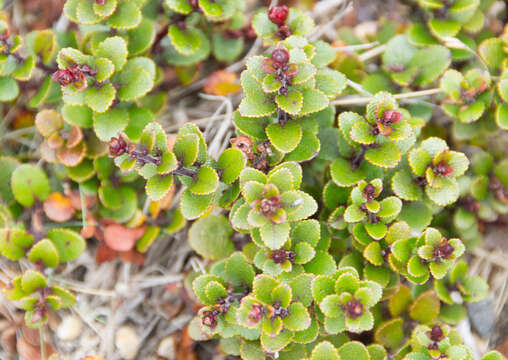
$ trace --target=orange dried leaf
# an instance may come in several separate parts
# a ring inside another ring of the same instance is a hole
[[[119,224],[114,224],[106,227],[104,231],[104,240],[109,247],[114,250],[119,251],[128,251],[133,248],[135,243],[144,233],[146,226],[142,226],[134,229],[127,228]]]
[[[50,195],[48,199],[44,202],[43,207],[45,213],[48,218],[56,222],[63,222],[67,221],[73,217],[75,211],[69,198],[58,192],[55,192]]]
[[[240,90],[241,86],[238,81],[238,77],[235,73],[229,72],[222,70],[218,70],[220,71],[215,72],[208,77],[204,86],[204,91],[209,94],[219,96],[224,96],[230,94],[236,93]]]
[[[131,251],[119,252],[119,254],[120,258],[125,262],[140,265],[144,265],[145,261],[145,255],[134,250],[129,250]]]
[[[95,259],[98,264],[101,264],[105,262],[112,261],[116,258],[117,254],[117,252],[108,247],[105,243],[100,243],[96,251]]]

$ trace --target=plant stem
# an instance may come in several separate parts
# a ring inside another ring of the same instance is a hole
[[[394,98],[399,100],[401,99],[405,99],[421,97],[433,95],[441,93],[443,91],[439,88],[430,89],[405,93],[399,94],[394,95]],[[352,105],[361,105],[366,104],[371,101],[373,97],[366,97],[354,96],[356,97],[351,97],[340,99],[335,100],[330,103],[333,105],[339,106]]]
[[[39,329],[40,345],[41,360],[46,360],[45,353],[45,348],[44,335],[44,331],[43,327],[45,326],[41,326]]]

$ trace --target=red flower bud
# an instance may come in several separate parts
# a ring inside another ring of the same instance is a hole
[[[281,5],[283,6],[275,6],[269,9],[268,14],[269,19],[275,24],[279,26],[283,25],[288,17],[289,11],[288,7],[285,5]]]
[[[289,60],[289,53],[286,49],[280,48],[276,49],[272,52],[271,60],[272,59],[274,63],[274,67],[280,68],[288,64]]]
[[[402,114],[401,113],[394,110],[388,110],[383,113],[383,118],[382,120],[385,125],[391,124],[399,122],[402,118]]]
[[[113,137],[109,142],[109,149],[110,155],[114,157],[119,156],[129,151],[129,146],[125,140],[120,136],[117,138]]]

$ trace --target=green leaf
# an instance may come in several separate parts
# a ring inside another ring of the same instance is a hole
[[[249,264],[247,259],[243,253],[237,252],[229,257],[225,262],[225,267],[224,278],[227,282],[231,283],[236,286],[243,285],[251,286],[254,278],[255,274],[253,267]]]
[[[443,181],[443,186],[440,188],[432,188],[429,186],[425,186],[425,191],[428,197],[436,204],[440,206],[445,206],[451,204],[457,200],[459,195],[459,191],[457,181],[453,178],[444,178]]]
[[[300,125],[295,121],[291,120],[283,126],[279,124],[271,124],[266,127],[266,133],[272,144],[276,149],[284,153],[288,153],[295,149],[298,145],[302,137],[302,129]]]
[[[47,239],[43,239],[38,242],[31,248],[27,258],[32,262],[35,263],[38,261],[42,261],[46,267],[54,267],[58,266],[59,262],[59,255],[57,249],[53,243]]]
[[[347,80],[344,74],[338,71],[326,68],[319,70],[315,77],[316,84],[316,88],[321,91],[325,94],[331,99],[332,99],[340,95],[347,85]]]
[[[104,141],[108,141],[126,128],[129,122],[129,114],[126,108],[115,107],[103,113],[94,113],[94,129],[99,139]]]
[[[341,346],[338,350],[341,360],[370,360],[370,357],[367,348],[361,343],[357,341],[350,341]]]
[[[391,142],[386,142],[378,147],[369,149],[365,153],[365,159],[371,163],[377,166],[384,168],[392,168],[396,166],[399,162],[401,158],[401,152],[397,145]]]
[[[432,18],[428,22],[429,29],[437,38],[444,39],[450,37],[454,37],[460,30],[461,26],[459,22],[453,20]]]
[[[298,115],[305,115],[313,113],[318,112],[324,109],[329,105],[329,101],[327,96],[322,92],[316,89],[304,88],[301,92],[303,96],[303,104],[301,109]]]
[[[19,88],[17,83],[13,78],[9,77],[0,77],[0,101],[3,102],[7,102],[15,99],[19,94]]]
[[[140,10],[135,2],[120,1],[118,5],[116,10],[114,14],[107,19],[106,24],[115,29],[120,30],[127,30],[135,28],[141,23],[142,19],[142,15]]]
[[[96,76],[97,82],[103,82],[108,79],[112,76],[115,70],[115,67],[112,61],[106,58],[102,58],[97,59],[96,62],[96,68],[97,72]]]
[[[198,218],[208,211],[208,210],[212,204],[213,194],[205,195],[196,195],[191,192],[188,189],[183,192],[180,204],[182,214],[186,219],[191,220]]]
[[[240,150],[236,148],[229,148],[224,151],[220,156],[217,162],[218,166],[222,171],[221,175],[221,179],[224,183],[229,184],[233,183],[240,175],[240,173],[246,164],[246,159],[244,153]]]
[[[366,145],[374,143],[376,139],[372,131],[372,127],[365,121],[359,121],[355,122],[351,128],[350,134],[350,138],[354,141],[360,144]]]
[[[61,111],[62,116],[65,121],[66,122],[72,125],[77,125],[83,128],[88,128],[92,127],[93,123],[93,113],[91,109],[84,105],[78,106],[64,104]]]
[[[478,52],[481,57],[486,64],[492,69],[497,69],[501,68],[502,63],[505,57],[504,45],[502,39],[498,38],[490,38],[485,40],[480,44],[478,48]]]
[[[178,13],[186,15],[192,12],[193,8],[189,1],[190,0],[165,0],[165,4],[172,10]]]
[[[23,164],[16,168],[12,174],[11,179],[11,186],[12,192],[17,202],[26,207],[30,207],[33,206],[36,200],[45,201],[48,197],[50,193],[50,186],[46,175],[41,168],[30,164]]]
[[[147,181],[145,188],[147,194],[151,201],[158,201],[162,199],[170,190],[173,184],[174,180],[173,176],[169,174],[165,175],[155,175],[150,177]]]
[[[288,223],[276,224],[271,222],[260,228],[260,233],[262,240],[265,245],[271,249],[279,249],[286,241],[288,239],[290,227]]]
[[[335,261],[331,255],[327,252],[323,251],[316,251],[316,254],[312,260],[306,264],[304,266],[305,271],[312,274],[320,275],[331,275],[335,273],[336,269],[336,265]],[[317,298],[313,295],[315,299]],[[313,292],[314,295],[314,289]]]
[[[196,178],[192,184],[188,188],[193,194],[202,195],[206,195],[214,192],[217,188],[219,184],[219,178],[215,170],[207,166],[203,166],[197,171]]]
[[[313,350],[310,359],[313,360],[340,360],[341,358],[339,355],[337,350],[330,342],[326,341],[321,341]]]
[[[189,27],[184,30],[177,25],[171,25],[168,30],[168,35],[171,42],[176,51],[182,55],[187,56],[194,54],[199,48],[201,44],[200,30],[193,28],[189,28]]]
[[[43,274],[38,271],[32,270],[27,270],[23,275],[21,279],[21,285],[22,289],[25,293],[30,294],[39,289],[44,289],[47,285],[47,281]]]
[[[126,63],[128,54],[127,45],[126,41],[122,38],[118,36],[114,36],[106,39],[100,43],[96,52],[96,56],[102,57],[111,60],[115,67],[115,71],[120,71]]]
[[[114,101],[116,96],[116,91],[111,83],[106,83],[98,87],[88,87],[85,93],[84,98],[86,103],[94,112],[99,113],[104,113],[110,108]]]
[[[238,58],[241,54],[244,48],[244,42],[243,38],[228,38],[223,35],[219,33],[215,33],[217,34],[213,34],[212,43],[213,52],[214,56],[218,61],[225,62],[231,62]]]
[[[96,3],[93,4],[93,9],[96,15],[102,17],[108,17],[112,15],[116,9],[118,4],[117,0],[107,0],[104,4],[100,4]]]
[[[439,299],[431,289],[421,294],[417,297],[413,303],[410,308],[409,314],[412,319],[418,321],[422,323],[430,323],[439,315],[440,307],[440,303]]]
[[[420,86],[428,85],[437,79],[449,66],[451,62],[451,53],[446,47],[439,45],[433,45],[417,51],[410,62],[409,67],[419,69],[418,73],[414,79],[413,84]]]
[[[400,199],[394,196],[391,196],[384,199],[380,202],[381,207],[380,211],[375,214],[379,217],[384,218],[389,218],[396,217],[400,212],[402,208],[402,203]]]
[[[342,187],[346,187],[353,186],[365,178],[365,173],[362,167],[355,169],[353,169],[349,161],[342,158],[338,158],[331,163],[330,167],[330,171],[332,179],[337,186]]]
[[[230,239],[233,231],[226,217],[222,215],[210,215],[194,222],[190,228],[188,234],[189,245],[200,255],[209,259],[216,260],[228,257],[234,250],[234,246]]]
[[[379,325],[376,329],[374,334],[374,338],[376,342],[388,348],[392,349],[397,347],[404,338],[404,332],[403,328],[404,322],[402,318],[398,317],[384,322]]]
[[[54,244],[59,254],[60,262],[68,262],[74,260],[80,256],[86,248],[86,243],[82,236],[75,232],[71,230],[62,228],[54,228],[49,230],[47,234],[47,238]]]
[[[34,241],[33,236],[27,233],[23,230],[14,228],[0,228],[0,250],[3,256],[12,261],[16,261],[24,257],[26,252],[32,245]]]
[[[285,156],[284,160],[289,161],[303,162],[311,160],[315,157],[320,153],[320,141],[316,135],[311,132],[307,130],[303,130],[302,137],[297,147],[293,151],[289,153]]]
[[[499,127],[500,128],[504,130],[508,130],[508,104],[502,103],[497,106],[495,117],[496,123]]]
[[[404,170],[400,170],[393,176],[391,185],[394,193],[403,200],[414,201],[422,198],[423,193],[422,190],[417,183],[413,182],[413,178],[409,172]]]
[[[117,75],[120,83],[120,87],[118,91],[118,98],[122,101],[131,101],[136,100],[147,94],[154,86],[152,76],[149,72],[137,65],[129,66],[130,60],[123,70]]]
[[[302,108],[303,104],[303,96],[301,92],[297,90],[293,87],[290,87],[287,94],[276,94],[275,100],[279,108],[292,115],[298,115]]]

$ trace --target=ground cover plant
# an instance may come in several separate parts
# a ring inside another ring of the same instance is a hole
[[[31,349],[42,359],[74,358],[63,350],[45,345],[52,342],[51,320],[79,308],[82,274],[72,264],[91,254],[95,266],[108,262],[133,264],[131,270],[149,266],[158,245],[183,234],[200,266],[187,267],[180,284],[187,312],[194,314],[185,331],[195,341],[211,341],[222,354],[248,360],[279,359],[403,360],[474,359],[474,351],[466,344],[456,326],[467,317],[467,304],[483,300],[490,293],[486,279],[468,273],[468,254],[481,245],[487,227],[504,224],[508,209],[508,164],[506,149],[491,140],[505,136],[508,129],[508,26],[501,26],[507,10],[494,11],[498,3],[488,0],[421,0],[409,2],[410,17],[405,20],[381,19],[378,31],[360,37],[348,27],[335,24],[354,7],[345,0],[334,18],[320,21],[313,10],[328,1],[262,4],[237,0],[66,0],[61,12],[68,25],[25,31],[16,25],[7,1],[0,16],[0,99],[2,106],[0,173],[0,246],[3,295],[10,313],[23,314],[20,327],[36,329]],[[176,121],[176,128],[167,122],[167,109],[186,96],[215,110],[206,121]],[[215,134],[207,124],[217,121],[217,98],[229,109]],[[500,352],[481,353],[483,360],[504,359]],[[115,289],[115,297],[135,296]],[[108,356],[99,345],[93,355]],[[205,99],[194,96],[204,85]],[[334,40],[324,33],[334,28]]]

